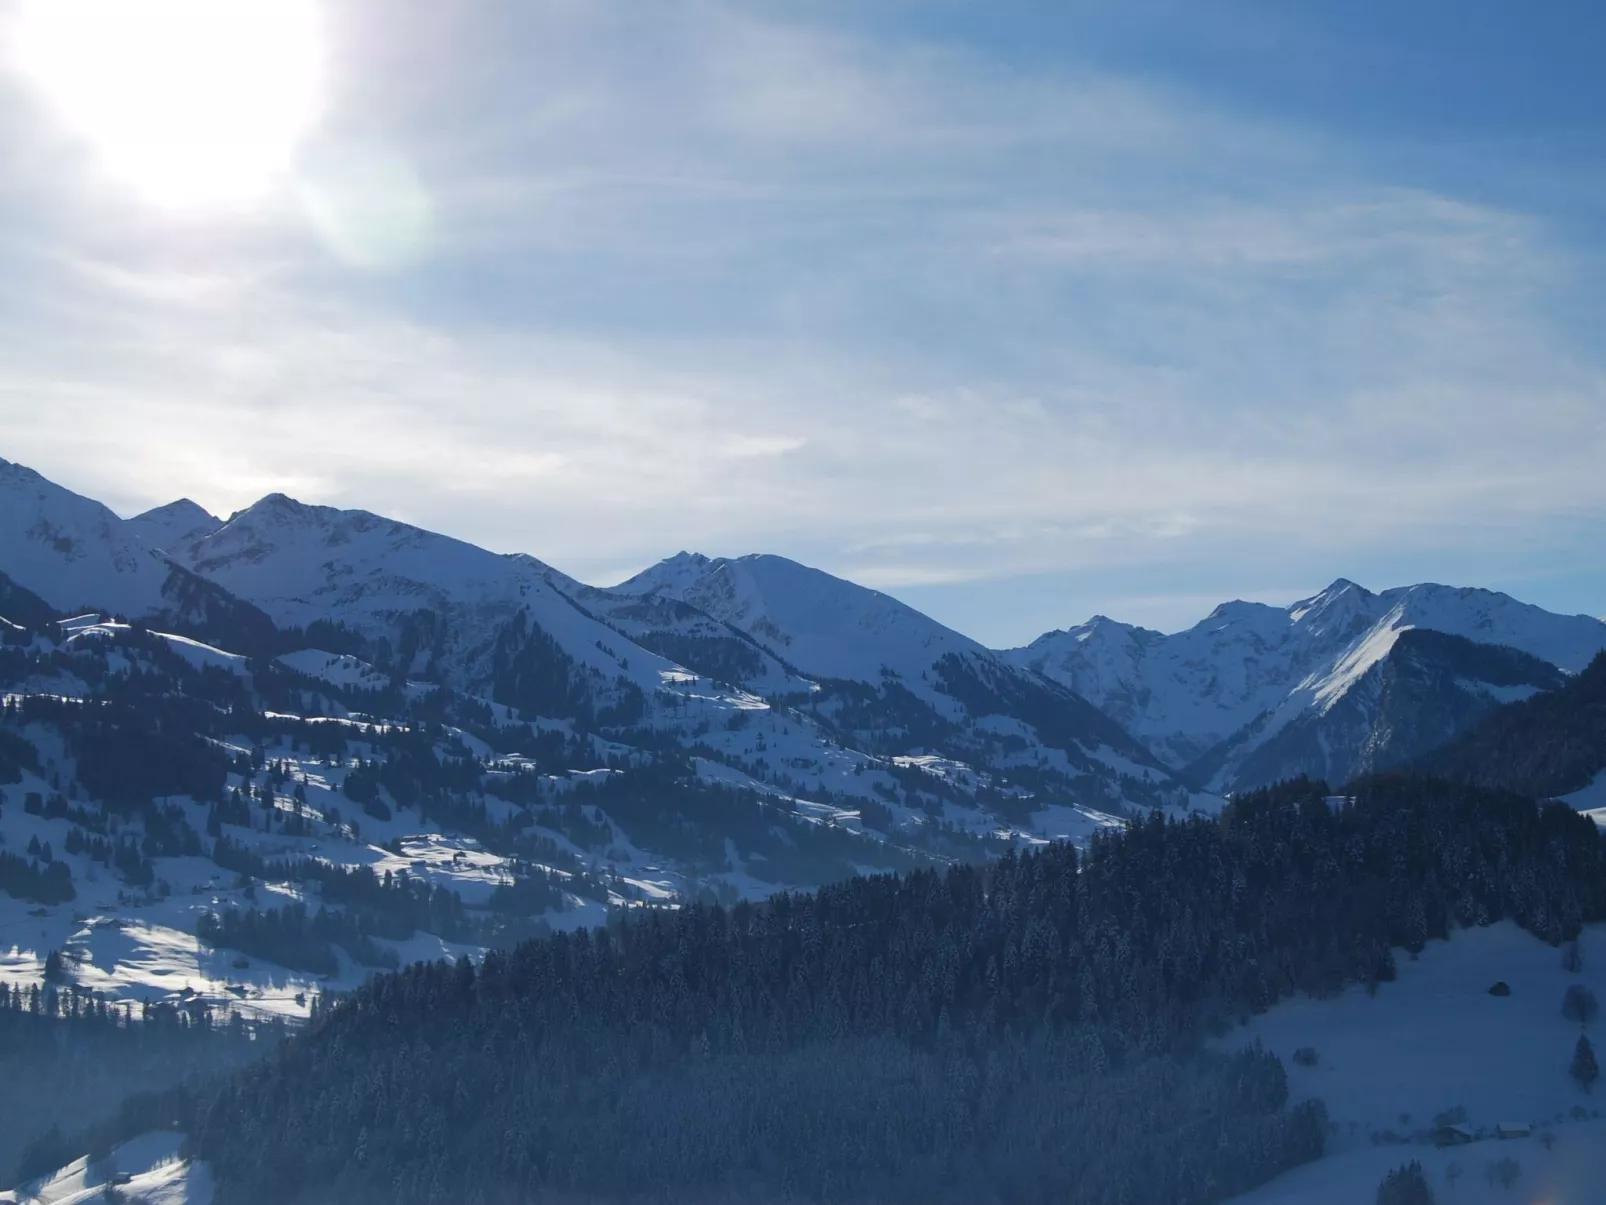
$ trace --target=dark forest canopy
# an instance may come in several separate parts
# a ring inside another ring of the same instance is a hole
[[[88,1151],[127,1134],[150,1128],[155,1113],[134,1099],[119,1112],[117,1102],[132,1093],[163,1091],[190,1077],[212,1075],[259,1057],[283,1038],[282,1024],[245,1025],[239,1018],[218,1022],[199,1004],[183,1009],[168,1006],[120,1007],[50,984],[23,989],[0,986],[0,1184],[13,1183],[55,1170]],[[89,1132],[82,1131],[86,1121],[97,1123]]]
[[[1559,688],[1498,709],[1469,732],[1424,759],[1423,767],[1431,772],[1481,785],[1521,791],[1538,796],[1567,794],[1586,786],[1606,765],[1606,653],[1601,653],[1582,671]]]
[[[1589,819],[1518,796],[1405,776],[1358,783],[1351,802],[1331,807],[1324,784],[1300,781],[1239,798],[1218,821],[1154,819],[1097,839],[1084,855],[1063,845],[978,866],[865,878],[760,904],[645,912],[603,932],[551,936],[472,963],[423,965],[377,978],[296,1040],[215,1092],[183,1099],[195,1153],[213,1163],[223,1201],[496,1201],[1212,1202],[1320,1153],[1326,1122],[1318,1104],[1290,1107],[1281,1065],[1267,1053],[1213,1054],[1203,1038],[1297,990],[1321,994],[1394,976],[1392,950],[1507,917],[1554,943],[1606,914],[1606,845]]]

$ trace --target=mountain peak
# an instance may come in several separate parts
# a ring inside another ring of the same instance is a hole
[[[160,517],[180,517],[185,519],[204,520],[221,523],[220,519],[212,514],[188,497],[183,497],[164,505],[152,508],[135,516],[131,521],[135,521]]]
[[[276,491],[263,497],[242,513],[257,512],[283,512],[296,514],[313,512],[319,508],[301,502],[281,492]]]
[[[1319,593],[1296,602],[1287,608],[1288,617],[1296,624],[1319,622],[1323,624],[1343,623],[1356,616],[1371,615],[1377,608],[1377,596],[1348,579],[1338,578]]]
[[[162,588],[171,566],[129,530],[124,521],[103,505],[52,482],[27,466],[0,460],[0,485],[7,489],[6,503],[0,506],[0,570],[15,583],[61,611],[88,605],[132,615],[152,614],[163,606]]]
[[[35,470],[19,463],[0,459],[0,483],[8,483],[36,485],[41,483],[54,485]]]
[[[1280,609],[1267,604],[1239,599],[1235,599],[1217,605],[1199,626],[1239,623],[1264,618],[1271,614],[1281,614]]]
[[[205,537],[223,526],[223,521],[188,498],[183,498],[142,513],[126,521],[128,526],[141,541],[149,547],[165,551]]]
[[[703,576],[717,560],[700,553],[681,550],[624,581],[612,589],[623,593],[641,595],[663,592],[677,593],[682,592]]]

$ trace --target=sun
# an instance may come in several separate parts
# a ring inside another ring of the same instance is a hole
[[[297,147],[321,114],[324,85],[324,32],[313,0],[24,0],[13,31],[16,64],[64,123],[91,146],[104,169],[154,203],[174,209],[244,205],[260,198],[292,166]]]

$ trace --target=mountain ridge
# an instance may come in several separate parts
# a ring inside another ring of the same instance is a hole
[[[1327,715],[1390,657],[1402,632],[1427,629],[1488,646],[1504,646],[1575,673],[1606,645],[1606,624],[1587,616],[1559,616],[1495,591],[1424,583],[1374,593],[1342,577],[1317,594],[1283,607],[1239,601],[1218,605],[1204,620],[1178,633],[1162,634],[1099,617],[1073,628],[1049,633],[1005,655],[1077,690],[1119,722],[1186,777],[1220,789],[1265,784],[1265,775],[1241,775],[1238,769],[1289,724]],[[1323,767],[1284,763],[1284,768],[1317,775]]]

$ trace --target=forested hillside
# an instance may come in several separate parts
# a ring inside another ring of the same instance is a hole
[[[1593,823],[1563,807],[1414,777],[1364,781],[1337,807],[1322,784],[1301,781],[1239,799],[1219,821],[1156,819],[1095,840],[1085,855],[1066,845],[985,865],[864,879],[760,904],[647,912],[601,932],[551,936],[473,963],[423,965],[376,979],[295,1040],[212,1095],[179,1099],[197,1155],[212,1162],[224,1202],[307,1201],[945,1201],[1210,1202],[1321,1153],[1326,1121],[1316,1103],[1289,1109],[1283,1069],[1271,1056],[1203,1054],[1205,1034],[1299,989],[1318,994],[1394,976],[1391,946],[1415,950],[1456,928],[1509,917],[1553,943],[1606,914],[1606,845]]]
[[[1503,707],[1490,715],[1468,733],[1425,758],[1424,768],[1456,779],[1544,796],[1562,795],[1585,787],[1606,765],[1606,654],[1602,654],[1558,689]]]
[[[132,1094],[164,1091],[192,1076],[214,1075],[238,1066],[272,1048],[285,1035],[282,1023],[247,1025],[238,1017],[217,1023],[204,1007],[183,1010],[162,1006],[121,1010],[52,983],[22,990],[0,983],[0,1066],[5,1070],[5,1087],[0,1092],[0,1183],[13,1183],[50,1171],[85,1151],[76,1149],[67,1134],[81,1140],[84,1125],[114,1118],[120,1101]],[[154,1118],[141,1112],[135,1124],[149,1126]]]

